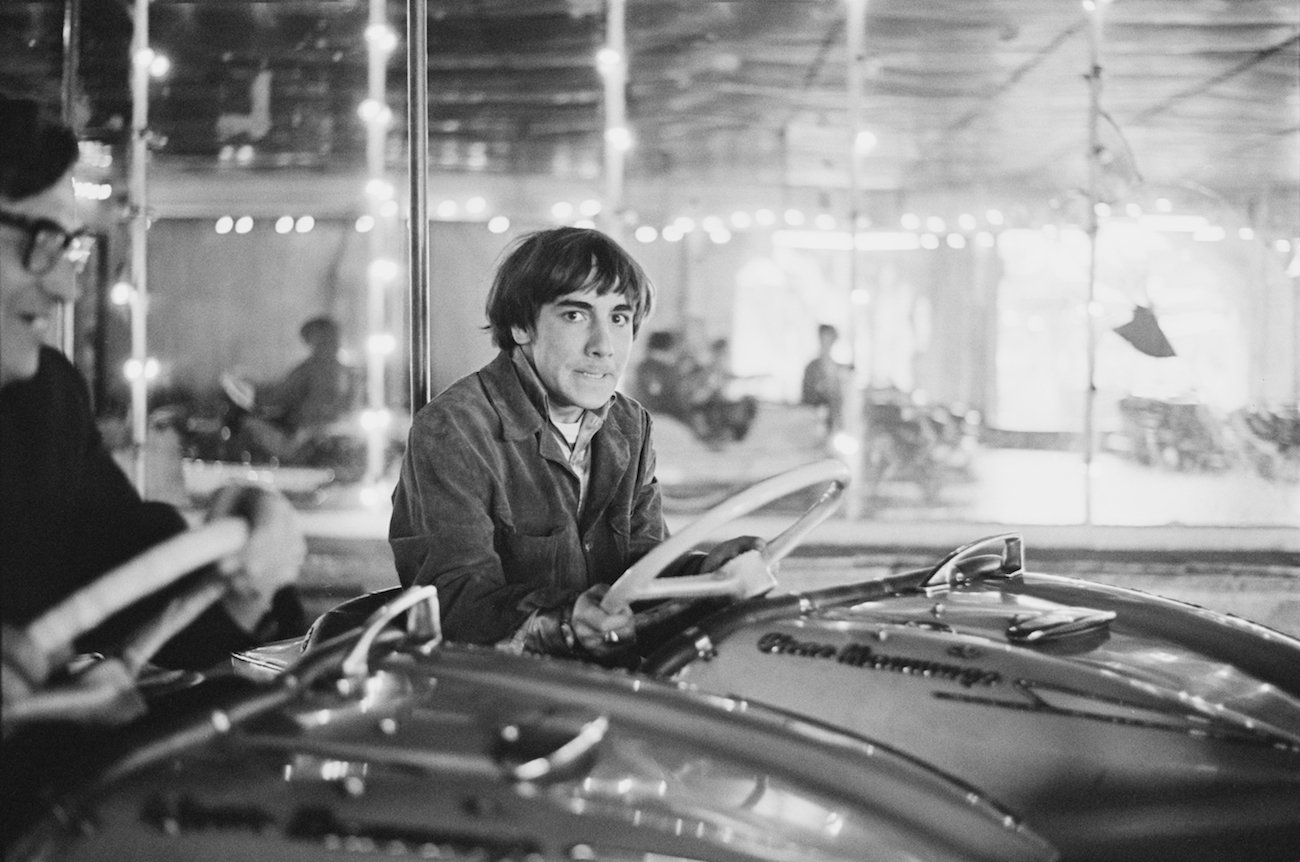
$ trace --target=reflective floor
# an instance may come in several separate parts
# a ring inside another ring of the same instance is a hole
[[[880,467],[886,478],[874,482],[867,467],[854,501],[855,515],[865,520],[985,523],[1015,525],[1098,525],[1125,526],[1192,525],[1300,528],[1300,473],[1268,480],[1244,462],[1215,469],[1193,470],[1139,464],[1136,460],[1111,452],[1098,452],[1089,471],[1080,452],[1002,448],[974,445],[958,452],[946,452],[935,470],[937,489],[930,494],[915,469]],[[824,455],[813,416],[796,408],[773,408],[761,412],[749,437],[742,442],[711,447],[698,442],[682,425],[664,419],[655,424],[660,476],[667,497],[685,507],[706,501],[710,493],[738,487]]]

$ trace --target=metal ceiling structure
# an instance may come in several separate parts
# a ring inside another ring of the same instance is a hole
[[[1090,56],[1087,11],[1071,0],[867,0],[860,119],[876,142],[857,167],[868,213],[893,211],[906,196],[944,194],[1067,199],[1087,183]],[[627,118],[636,142],[625,164],[628,182],[691,190],[777,190],[837,199],[849,185],[845,0],[627,0]],[[1300,235],[1300,4],[1293,0],[1115,0],[1104,4],[1098,53],[1104,198],[1118,201],[1152,190],[1184,189],[1229,203],[1284,236]],[[153,85],[150,113],[156,159],[199,171],[245,143],[254,147],[246,168],[341,169],[364,161],[365,131],[355,109],[366,94],[366,0],[152,0],[151,45],[172,59],[172,71]],[[602,81],[594,58],[605,37],[605,4],[597,0],[429,0],[428,9],[430,170],[449,173],[536,174],[589,181],[600,174],[604,131]],[[129,133],[130,0],[82,3],[75,119],[90,137],[120,142]],[[35,91],[57,103],[64,60],[64,20],[74,0],[6,0],[0,4],[0,89]],[[398,50],[389,69],[389,104],[404,105],[405,54]],[[400,168],[404,159],[405,117],[399,110],[390,137],[390,163]],[[403,33],[407,4],[389,2],[389,20]]]

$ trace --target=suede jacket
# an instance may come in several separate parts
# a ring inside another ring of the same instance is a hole
[[[605,420],[592,439],[590,480],[583,506],[579,512],[580,484],[549,424],[545,392],[523,354],[516,348],[450,386],[416,413],[395,495],[389,538],[401,584],[435,584],[438,588],[446,638],[461,642],[494,643],[509,637],[533,613],[572,604],[578,594],[596,583],[612,583],[626,568],[666,538],[648,413],[635,401],[617,393],[603,412]]]

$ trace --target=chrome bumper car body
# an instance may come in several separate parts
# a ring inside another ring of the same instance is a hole
[[[251,859],[424,858],[446,860],[778,860],[792,862],[823,860],[1043,860],[1057,858],[1054,849],[981,793],[907,757],[831,728],[741,700],[686,691],[644,677],[557,660],[439,644],[432,588],[417,588],[381,610],[367,626],[322,643],[264,683],[246,682],[181,717],[158,722],[90,781],[68,794],[6,857],[14,860]],[[405,611],[406,633],[388,624]]]
[[[642,670],[654,677],[770,705],[840,727],[905,752],[980,788],[1006,804],[1062,849],[1066,859],[1292,860],[1300,847],[1300,642],[1259,625],[1145,593],[1024,570],[1021,538],[1002,534],[961,547],[935,567],[862,584],[739,602],[686,629],[652,654]]]

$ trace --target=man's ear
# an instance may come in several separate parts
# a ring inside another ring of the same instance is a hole
[[[532,340],[530,331],[526,329],[516,326],[511,326],[511,335],[516,344],[521,345],[529,344]]]

